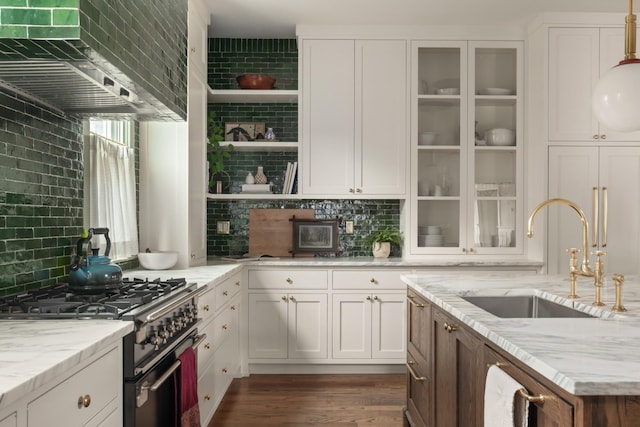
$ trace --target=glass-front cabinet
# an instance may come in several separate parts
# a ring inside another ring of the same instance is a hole
[[[412,161],[411,252],[415,254],[517,254],[522,252],[524,234],[522,228],[522,164],[523,120],[522,43],[517,41],[498,42],[452,41],[424,42],[413,43],[412,114]]]

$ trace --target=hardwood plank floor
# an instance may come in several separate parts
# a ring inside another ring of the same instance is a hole
[[[339,427],[403,427],[403,410],[406,400],[406,378],[404,374],[353,375],[350,374],[328,375],[309,374],[311,375],[254,375],[234,380],[224,397],[208,427],[292,426],[301,427],[324,425]]]

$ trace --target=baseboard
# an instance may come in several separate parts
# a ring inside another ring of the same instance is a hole
[[[316,364],[249,364],[249,374],[397,374],[406,373],[406,368],[404,364],[364,365]]]

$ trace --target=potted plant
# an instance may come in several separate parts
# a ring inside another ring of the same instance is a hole
[[[224,147],[219,143],[224,140],[224,126],[221,122],[216,120],[216,112],[210,112],[207,119],[208,141],[207,158],[209,165],[209,191],[217,193],[223,193],[223,176],[226,175],[227,180],[231,180],[228,174],[225,170],[224,160],[230,158],[230,151],[233,151],[234,147],[231,143]]]
[[[382,230],[376,231],[363,238],[364,244],[372,248],[373,256],[376,258],[385,258],[389,256],[391,249],[391,244],[400,247],[402,243],[402,235],[400,231],[391,228],[387,228]]]

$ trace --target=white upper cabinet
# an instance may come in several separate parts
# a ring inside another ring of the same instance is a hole
[[[445,42],[424,41],[413,44],[412,135],[412,196],[410,242],[413,254],[475,254],[498,255],[522,253],[522,176],[523,118],[522,43],[518,41],[492,42],[459,41]]]
[[[303,39],[301,52],[302,76],[302,195],[353,197],[357,198],[378,197],[398,198],[405,195],[407,178],[406,157],[408,144],[407,63],[406,40],[345,40]]]
[[[591,99],[593,90],[602,75],[624,58],[624,28],[573,27],[569,28],[551,27],[549,31],[549,102],[548,117],[550,142],[623,141],[640,141],[640,132],[623,133],[610,130],[598,122],[593,112]]]

